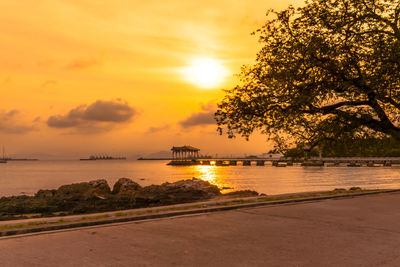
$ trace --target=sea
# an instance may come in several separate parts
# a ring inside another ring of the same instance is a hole
[[[118,179],[124,177],[129,178],[143,186],[172,182],[184,179],[199,178],[223,188],[223,192],[239,190],[252,190],[269,195],[302,192],[332,190],[336,188],[342,188],[359,187],[367,189],[389,189],[400,188],[400,166],[384,167],[304,167],[300,166],[276,167],[270,165],[260,166],[171,166],[167,165],[168,161],[109,160],[88,161],[70,160],[42,160],[38,161],[10,161],[5,164],[0,164],[0,196],[23,195],[33,195],[40,189],[56,189],[62,185],[106,178],[111,188]]]

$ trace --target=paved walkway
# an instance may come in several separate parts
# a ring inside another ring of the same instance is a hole
[[[288,205],[237,210],[192,216],[87,228],[0,239],[0,266],[7,266],[400,266],[400,193],[379,195]]]

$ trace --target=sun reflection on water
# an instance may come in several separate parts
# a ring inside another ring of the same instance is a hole
[[[217,180],[216,171],[216,167],[214,166],[195,166],[195,170],[200,173],[200,178],[205,181],[207,181],[213,184],[216,184]]]
[[[219,172],[218,172],[220,167],[214,166],[213,165],[209,166],[205,166],[197,165],[199,166],[194,166],[195,172],[198,173],[199,177],[197,177],[212,184],[217,186],[225,192],[231,191],[232,185],[225,180],[225,177],[223,173]]]

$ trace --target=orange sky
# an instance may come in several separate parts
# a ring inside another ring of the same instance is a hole
[[[31,153],[73,156],[82,156],[93,153],[122,153],[128,156],[143,152],[154,152],[168,149],[173,145],[190,144],[201,148],[203,152],[226,154],[237,153],[264,153],[270,147],[262,136],[254,136],[249,143],[241,139],[230,140],[225,136],[218,136],[210,116],[215,110],[215,103],[223,97],[222,89],[234,86],[236,79],[233,74],[238,73],[241,65],[253,62],[258,48],[257,37],[249,35],[263,24],[266,10],[270,8],[281,9],[290,4],[298,6],[303,0],[272,0],[230,1],[226,0],[200,1],[195,0],[143,1],[130,0],[108,1],[80,0],[48,0],[34,1],[26,0],[10,1],[0,0],[0,41],[0,95],[1,99],[0,118],[0,144],[4,144],[9,153]],[[185,77],[184,70],[198,59],[214,59],[226,72],[226,78],[211,88],[202,88]]]

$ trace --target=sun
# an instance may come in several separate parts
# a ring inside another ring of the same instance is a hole
[[[199,58],[192,60],[189,66],[185,67],[183,70],[183,75],[188,82],[192,83],[201,88],[206,89],[210,89],[218,87],[225,79],[228,74],[227,68],[223,65],[222,61],[216,59],[210,58]]]

